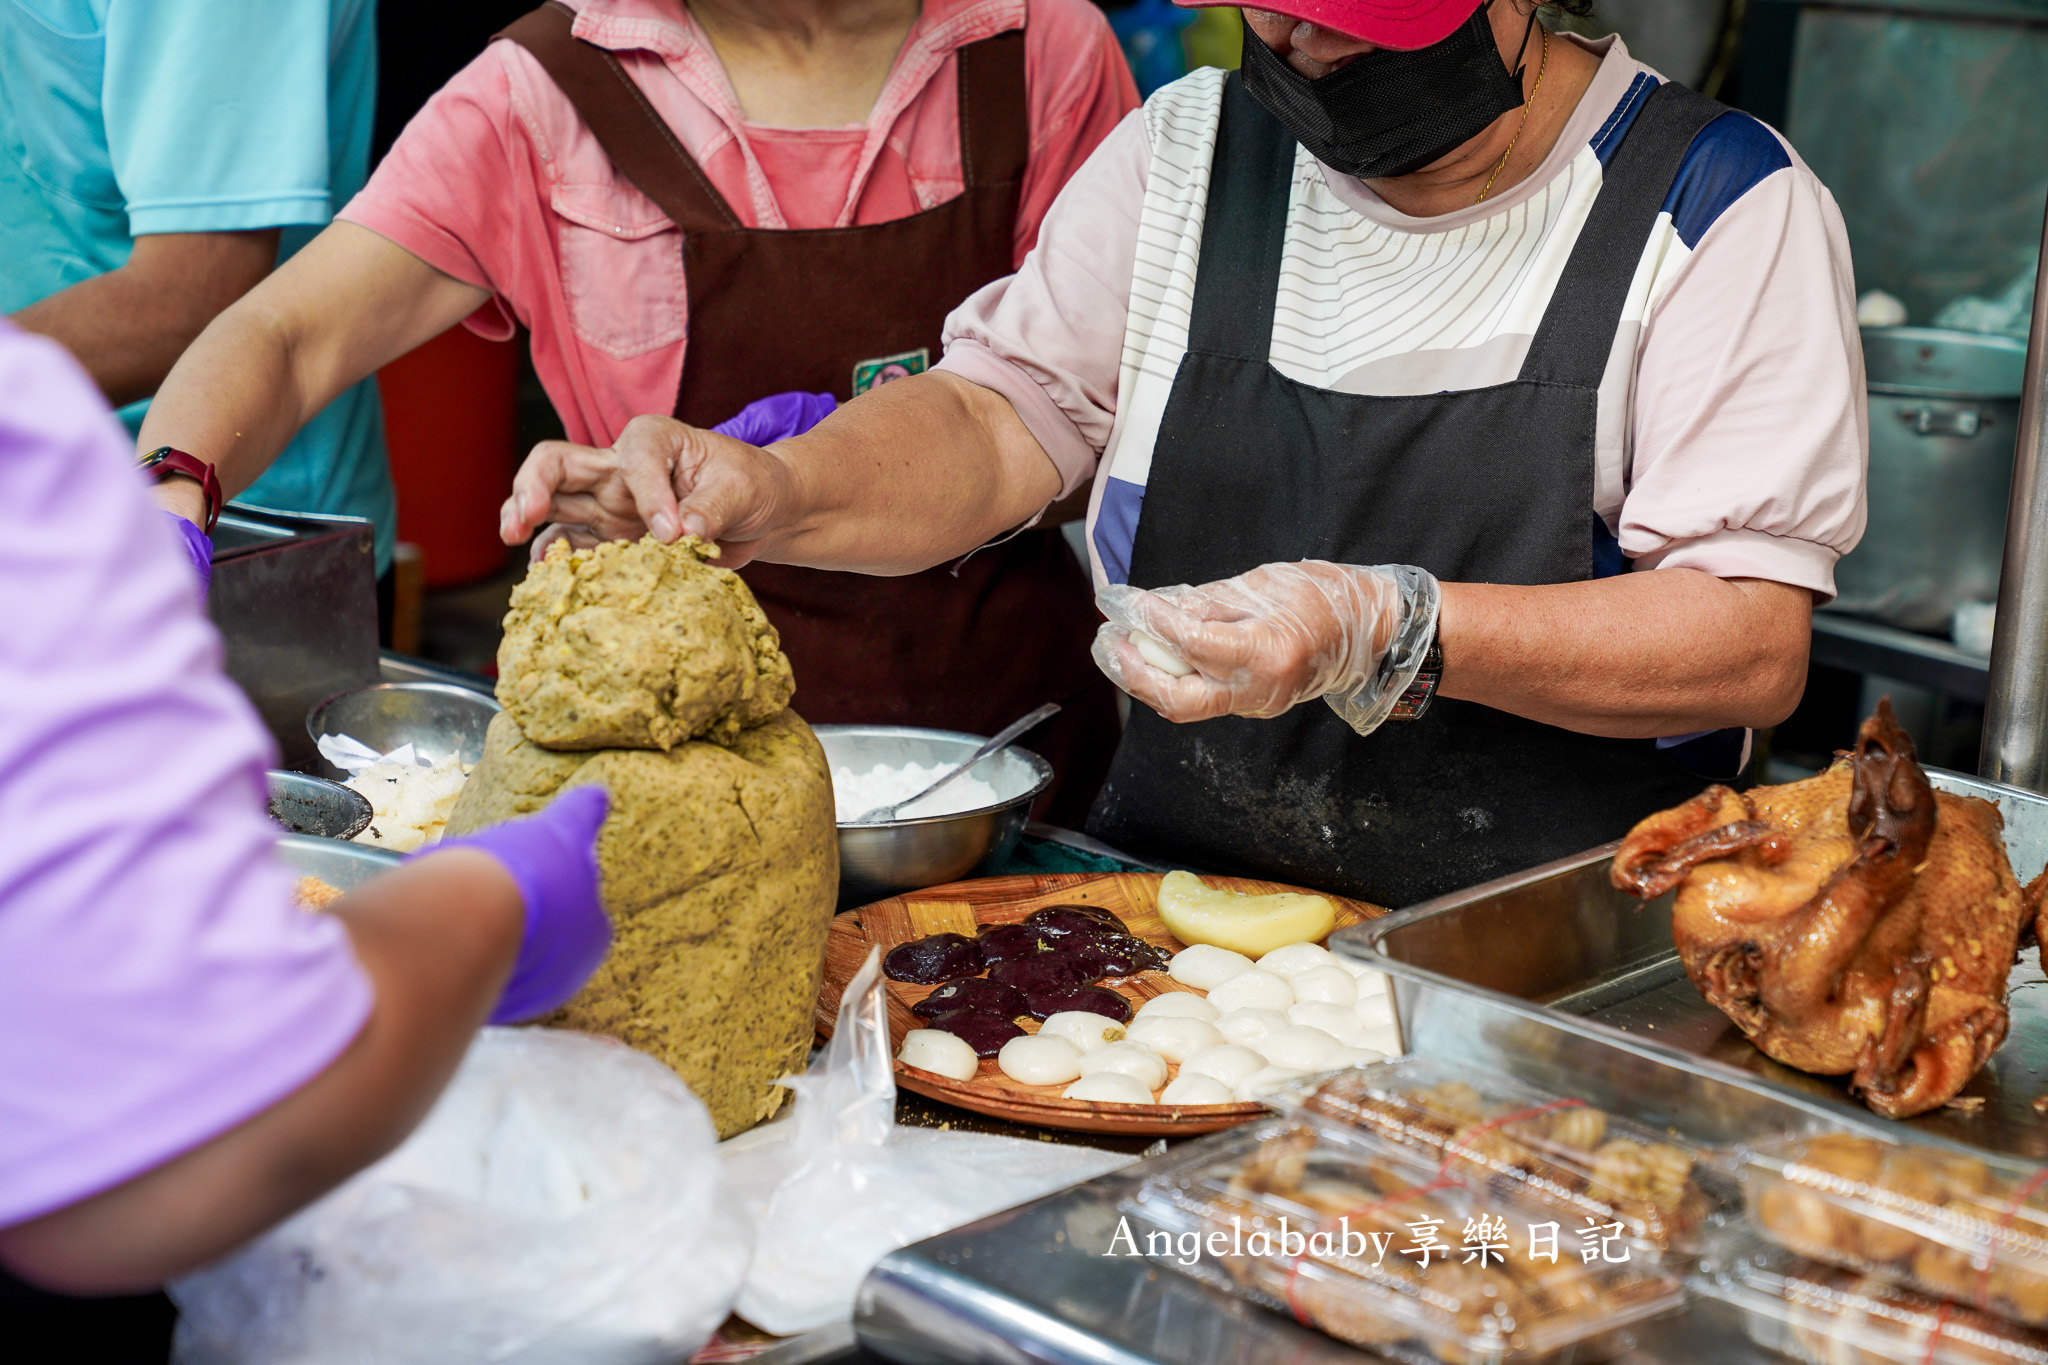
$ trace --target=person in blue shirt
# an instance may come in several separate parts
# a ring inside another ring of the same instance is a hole
[[[366,180],[376,94],[376,0],[0,0],[0,307],[18,326],[59,340],[84,366],[133,432],[172,365],[210,321],[318,232]],[[375,522],[379,575],[391,562],[397,516],[374,377],[346,390],[307,426],[241,500],[282,510],[363,516]]]

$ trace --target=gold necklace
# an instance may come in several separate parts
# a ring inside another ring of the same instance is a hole
[[[1527,122],[1541,84],[1547,63],[1549,33],[1547,28],[1543,28],[1538,73],[1514,135],[1474,203],[1483,202],[1512,153]]]

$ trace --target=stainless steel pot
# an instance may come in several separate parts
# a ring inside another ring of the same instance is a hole
[[[1838,596],[1831,608],[1946,637],[1952,612],[1961,602],[1995,600],[1997,591],[2026,345],[2010,338],[1925,328],[1864,328],[1863,341],[1869,390],[1870,449],[1868,526],[1858,547],[1836,565]]]

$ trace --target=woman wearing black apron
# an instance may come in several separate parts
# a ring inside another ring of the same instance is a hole
[[[1155,96],[1128,147],[1111,138],[1075,181],[1004,301],[955,313],[948,335],[984,350],[1034,335],[1009,356],[1044,392],[956,363],[855,403],[809,435],[762,452],[705,438],[704,472],[676,481],[680,507],[750,555],[814,564],[928,564],[1026,520],[1055,488],[1066,433],[1034,406],[1049,395],[1103,460],[1091,525],[1104,627],[1096,660],[1137,701],[1089,831],[1164,860],[1307,883],[1400,906],[1589,847],[1746,765],[1747,729],[1781,720],[1802,688],[1811,606],[1861,528],[1861,424],[1846,258],[1831,200],[1768,128],[1644,70],[1620,49],[1547,34],[1519,0],[1296,0],[1291,14],[1248,10],[1244,71],[1197,74]],[[1103,235],[1131,237],[1121,371],[1108,401],[1075,395],[1102,370],[1070,359],[1103,337],[1084,290],[1062,288],[1094,212]],[[908,481],[869,491],[831,474],[851,454],[915,432],[959,496],[922,499]],[[1372,366],[1403,328],[1446,338],[1394,355],[1406,378]],[[1762,474],[1740,467],[1759,429],[1777,433]],[[1343,345],[1366,359],[1303,379]]]

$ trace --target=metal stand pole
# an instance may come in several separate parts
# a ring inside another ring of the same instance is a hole
[[[2043,260],[2034,295],[1997,610],[1979,774],[1988,779],[2037,790],[2048,790],[2048,644],[2048,220],[2044,220]]]

